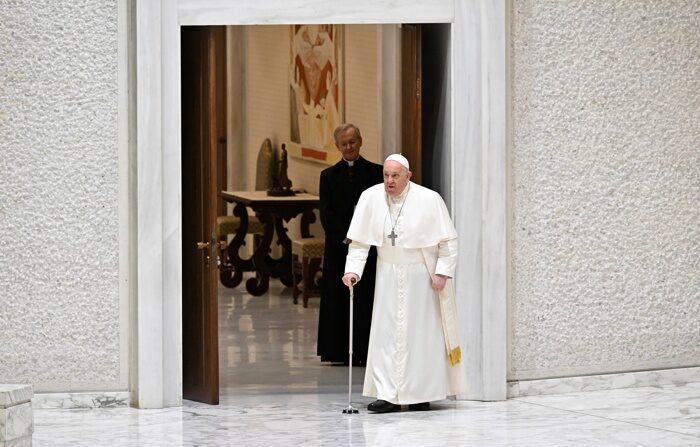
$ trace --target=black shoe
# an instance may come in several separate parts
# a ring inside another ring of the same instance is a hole
[[[409,406],[409,410],[414,411],[426,411],[430,410],[430,403],[428,402],[421,402],[423,403],[410,404]]]
[[[376,400],[368,405],[367,409],[371,412],[378,413],[383,413],[396,412],[401,410],[401,406],[388,402],[384,400]]]

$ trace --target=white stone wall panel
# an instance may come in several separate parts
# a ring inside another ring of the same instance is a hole
[[[0,382],[31,382],[37,391],[96,389],[116,388],[119,378],[118,214],[117,43],[117,1],[37,2],[18,0],[0,3],[0,206]]]
[[[696,365],[700,364],[700,139],[700,1],[547,1],[517,0],[513,2],[512,29],[513,135],[512,170],[512,277],[510,379],[526,379]]]

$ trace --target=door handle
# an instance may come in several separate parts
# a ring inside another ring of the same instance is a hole
[[[212,240],[209,242],[196,242],[196,249],[201,251],[207,250],[206,258],[207,268],[210,268],[211,259],[216,258],[217,262],[217,268],[220,267],[221,263],[220,257],[217,252],[218,250],[222,251],[226,249],[227,245],[225,241],[218,241],[215,233],[212,233]]]
[[[205,262],[206,262],[206,267],[209,268],[210,266],[211,257],[209,253],[208,252],[211,246],[211,242],[197,242],[196,245],[197,250],[203,250],[201,251],[207,250]]]

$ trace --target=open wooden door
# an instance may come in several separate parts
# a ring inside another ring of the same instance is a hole
[[[225,104],[225,46],[225,27],[181,27],[182,135],[182,213],[183,301],[182,306],[183,322],[183,398],[213,404],[219,403],[218,315],[217,288],[218,284],[216,223],[218,191],[217,172],[217,154],[220,143],[226,139]]]

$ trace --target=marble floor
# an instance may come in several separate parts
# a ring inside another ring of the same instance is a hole
[[[367,413],[366,406],[370,399],[359,396],[364,368],[354,367],[353,403],[361,411],[355,415],[343,415],[342,410],[347,404],[348,367],[321,364],[315,354],[316,323],[318,314],[318,299],[311,299],[308,308],[292,304],[290,291],[274,284],[269,293],[258,298],[246,294],[242,286],[233,290],[220,288],[220,360],[221,404],[215,407],[185,400],[182,407],[157,410],[139,410],[131,408],[113,408],[86,410],[35,409],[34,446],[363,446],[658,446],[700,446],[700,382],[676,386],[636,388],[520,398],[491,403],[447,400],[435,403],[429,412],[405,412],[380,415]]]

